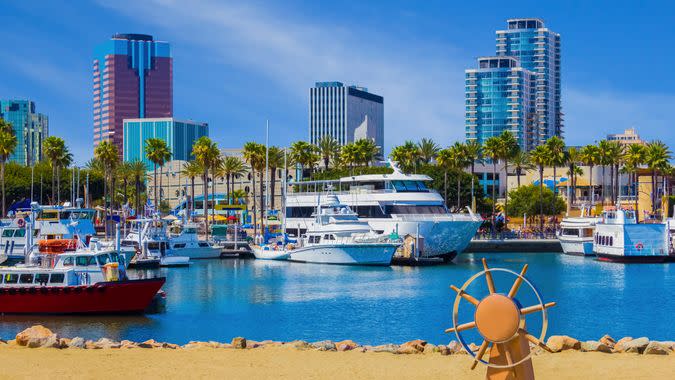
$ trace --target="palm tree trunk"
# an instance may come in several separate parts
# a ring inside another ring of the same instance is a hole
[[[158,212],[161,207],[163,195],[163,179],[162,181],[163,175],[163,165],[160,165],[159,168],[160,168],[159,179],[159,203]]]
[[[602,197],[602,203],[604,206],[606,199],[606,186],[605,170],[606,166],[604,164],[602,167],[602,193],[601,191]]]
[[[638,207],[639,201],[638,203],[639,195],[639,177],[636,170],[635,172],[631,174],[632,178],[632,182],[635,189],[635,199],[634,201],[635,205],[635,209],[636,221],[639,222],[639,212]]]
[[[204,196],[203,205],[203,213],[205,220],[205,235],[207,240],[208,238],[209,223],[208,216],[208,168],[204,168],[203,181],[203,198]]]
[[[213,201],[212,216],[214,219],[215,222],[215,207],[216,203],[215,194],[215,186],[216,178],[214,174],[213,177],[214,177],[212,181],[211,192],[212,196],[214,199]],[[213,172],[212,170],[212,173],[215,173],[215,167]]]
[[[229,172],[226,176],[225,180],[226,184],[227,202],[228,206],[229,205],[231,204],[231,200],[230,183],[230,175]]]
[[[457,174],[457,209],[459,213],[459,211],[461,207],[461,191],[460,193],[461,185],[461,172],[460,170]]]
[[[656,209],[655,205],[656,201],[656,171],[652,170],[651,178],[652,184],[651,201],[652,205],[651,210],[652,214],[654,214]]]
[[[55,185],[56,177],[56,167],[52,162],[52,179],[51,183],[52,189],[52,197],[51,201],[52,203],[56,203],[56,183]]]
[[[271,197],[270,196],[271,202],[270,210],[271,209],[275,209],[275,188],[276,174],[277,168],[271,168],[270,178],[271,180],[270,185],[270,189],[267,190],[270,191]]]
[[[614,203],[615,195],[615,191],[614,193],[615,188],[614,177],[614,164],[610,165],[610,195],[612,200],[611,203]]]
[[[60,167],[58,167],[56,168],[57,172],[57,204],[60,204]]]
[[[253,216],[254,232],[254,236],[257,236],[258,227],[257,224],[257,203],[256,188],[256,184],[255,171],[252,166],[251,171],[253,198]]]
[[[154,174],[153,172],[154,178],[153,184],[154,186],[154,200],[155,208],[157,211],[158,207],[158,199],[157,184],[158,186],[157,177],[157,165],[158,164],[154,163]]]
[[[447,186],[447,170],[448,169],[444,170],[444,200],[446,204],[446,208],[447,206],[448,201]]]
[[[516,168],[517,182],[517,187],[519,188],[521,185],[521,179],[522,169],[518,168]]]
[[[195,189],[195,178],[193,175],[191,178],[191,192],[190,199],[188,203],[188,220],[190,220],[191,222],[193,212],[194,212]]]
[[[553,197],[551,202],[551,206],[554,213],[555,211],[555,206],[557,191],[557,181],[556,183],[557,175],[557,168],[555,164],[553,166]]]
[[[590,198],[590,203],[592,208],[594,208],[595,207],[594,202],[594,195],[593,176],[593,165],[590,165],[589,168],[589,178]]]
[[[140,180],[139,176],[135,176],[135,188],[136,194],[135,205],[137,219],[139,217],[140,207]]]
[[[508,162],[505,158],[504,160],[505,176],[504,181],[505,179],[505,196],[504,215],[504,229],[505,231],[508,227],[508,196]]]
[[[107,193],[108,189],[107,182],[107,171],[105,172],[103,176],[104,184],[104,196],[103,200],[104,206],[104,218],[103,216],[104,228],[105,237],[107,240],[108,233],[107,212]]]
[[[544,218],[543,207],[543,170],[544,172],[543,166],[540,166],[539,172],[540,176],[540,194],[539,199],[540,219],[540,232],[543,233],[543,222]]]
[[[495,221],[496,199],[495,187],[496,179],[496,171],[497,171],[496,167],[497,163],[493,158],[493,162],[492,191],[492,216],[491,220],[492,224],[492,231],[494,236],[495,228]]]
[[[6,217],[6,204],[5,183],[5,163],[4,158],[0,163],[0,179],[2,182],[2,218]],[[33,201],[31,198],[31,202]]]

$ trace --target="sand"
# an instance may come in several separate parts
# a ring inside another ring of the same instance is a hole
[[[285,347],[268,347],[249,350],[219,349],[204,348],[179,350],[159,349],[109,349],[103,350],[51,349],[31,349],[12,346],[0,347],[0,379],[47,379],[86,378],[90,379],[157,378],[169,379],[178,378],[265,379],[484,379],[485,369],[479,366],[475,371],[470,371],[471,359],[465,355],[442,356],[438,354],[398,355],[386,353],[337,352],[303,351]],[[609,354],[566,351],[558,354],[544,354],[533,358],[537,379],[671,379],[675,373],[675,354],[664,356],[629,354]]]

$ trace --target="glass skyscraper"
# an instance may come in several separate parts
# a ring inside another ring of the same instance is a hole
[[[30,166],[42,159],[42,143],[49,133],[49,121],[47,116],[36,112],[35,102],[28,100],[0,100],[0,118],[11,124],[15,135],[17,139],[17,146],[14,152],[10,157],[9,160],[20,164]]]
[[[540,18],[507,19],[508,29],[496,31],[496,57],[479,58],[479,68],[466,70],[466,139],[484,142],[488,137],[500,135],[503,130],[509,130],[517,137],[522,149],[529,150],[543,143],[552,136],[563,136],[563,123],[561,103],[560,46],[560,35],[547,29]]]
[[[104,140],[110,140],[117,146],[121,157],[123,150],[123,119],[169,117],[173,115],[172,59],[169,43],[154,40],[152,36],[141,34],[114,34],[112,38],[96,48],[93,64],[93,87],[94,147]]]
[[[172,118],[148,118],[144,119],[124,119],[124,142],[123,157],[126,162],[140,160],[144,162],[150,171],[153,167],[153,164],[147,157],[145,150],[145,141],[150,138],[158,138],[164,140],[167,144],[172,154],[171,160],[182,160],[186,161],[194,159],[192,152],[192,147],[195,141],[201,137],[209,135],[209,128],[207,123],[196,122],[191,120],[183,121]]]
[[[372,139],[382,152],[384,145],[384,128],[383,97],[369,92],[366,88],[354,86],[345,86],[340,82],[317,82],[314,87],[309,89],[309,142],[316,145],[323,136],[330,135],[341,145],[367,138]]]

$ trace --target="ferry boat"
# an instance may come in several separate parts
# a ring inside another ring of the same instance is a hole
[[[331,188],[340,202],[350,207],[358,216],[360,220],[368,222],[371,228],[379,233],[394,234],[417,241],[420,257],[443,257],[450,260],[466,248],[482,223],[482,218],[470,212],[466,214],[449,212],[441,195],[425,185],[433,179],[426,175],[404,174],[393,164],[394,172],[390,174],[362,175],[342,178],[331,181],[311,181],[290,183],[297,191],[287,193],[286,214],[286,228],[289,233],[305,234],[312,220],[312,214],[322,193]]]
[[[591,217],[574,217],[563,219],[560,225],[560,229],[558,233],[558,239],[562,247],[563,253],[570,255],[585,256],[594,256],[593,250],[594,234],[597,218]]]
[[[599,261],[630,263],[659,263],[668,261],[672,259],[672,246],[669,228],[666,223],[637,223],[635,212],[631,210],[609,209],[603,212],[602,217],[596,225],[594,237],[593,250]]]
[[[0,267],[0,313],[7,314],[91,314],[132,313],[143,312],[153,300],[165,282],[163,277],[139,280],[128,280],[122,271],[120,276],[119,258],[116,252],[96,252],[82,247],[76,251],[63,253],[52,257],[55,261],[54,266],[47,265],[25,264],[9,267]]]
[[[388,236],[376,233],[367,222],[359,220],[358,215],[352,211],[348,206],[341,203],[336,195],[328,195],[324,201],[317,207],[313,222],[309,225],[305,233],[298,240],[298,245],[285,250],[289,254],[288,261],[329,264],[362,265],[390,265],[393,256],[397,249],[402,243],[400,239],[392,239]],[[281,248],[280,252],[285,252]]]

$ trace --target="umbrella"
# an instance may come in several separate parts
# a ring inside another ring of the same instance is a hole
[[[236,221],[237,219],[237,217],[233,215],[229,216],[228,215],[227,220],[233,221]]]
[[[168,215],[162,218],[163,220],[170,221],[174,221],[178,219],[176,216],[169,214],[171,215]]]

